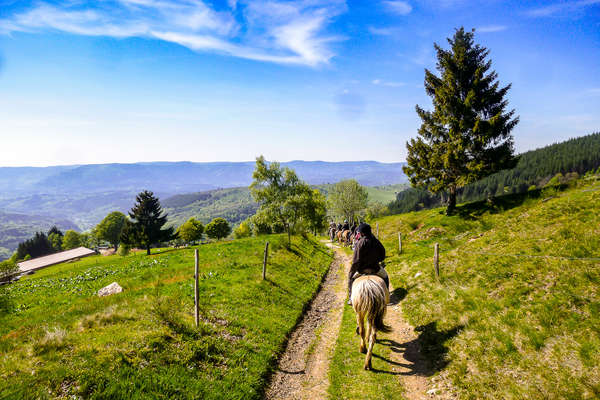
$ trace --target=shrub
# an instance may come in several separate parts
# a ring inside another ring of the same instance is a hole
[[[231,233],[231,229],[228,222],[223,218],[215,218],[207,225],[205,230],[208,236],[213,239],[219,239],[223,238],[227,236]]]
[[[236,239],[247,237],[251,236],[251,231],[248,222],[244,221],[234,230],[234,235]]]
[[[124,244],[120,244],[118,248],[117,254],[120,256],[126,256],[129,254],[130,250],[129,246]]]

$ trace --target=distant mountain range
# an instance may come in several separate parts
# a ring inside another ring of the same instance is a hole
[[[215,162],[205,163],[183,162],[151,162],[149,163],[117,164],[98,164],[67,166],[39,167],[0,167],[0,197],[4,198],[27,194],[70,194],[124,191],[138,191],[146,189],[159,193],[175,194],[195,192],[214,189],[247,186],[251,183],[255,162]],[[403,183],[407,181],[402,169],[403,163],[381,163],[373,161],[334,162],[312,161],[290,161],[281,165],[294,169],[301,178],[310,184],[334,183],[342,179],[352,178],[364,185],[370,186]]]
[[[37,230],[46,230],[55,223],[64,229],[86,230],[94,226],[108,213],[115,210],[126,212],[132,207],[136,194],[143,190],[150,190],[159,196],[170,215],[170,221],[178,225],[193,214],[205,221],[220,215],[236,221],[254,213],[256,207],[246,187],[251,183],[255,162],[218,162],[204,163],[182,162],[152,162],[128,164],[99,164],[44,167],[0,167],[0,220],[7,230],[0,229],[0,259],[13,251],[18,242],[28,238]],[[366,186],[380,186],[392,184],[405,183],[407,179],[402,170],[403,163],[381,163],[373,161],[338,162],[308,161],[290,161],[281,165],[294,169],[303,180],[312,185],[334,183],[351,177]]]

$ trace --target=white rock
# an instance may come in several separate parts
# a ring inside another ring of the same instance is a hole
[[[98,291],[98,295],[99,297],[106,296],[122,292],[123,288],[116,282],[114,282],[109,285],[103,288]]]
[[[422,273],[421,272],[417,272],[414,276],[414,278],[416,278],[422,275]]]
[[[426,392],[428,395],[432,396],[438,393],[439,389],[434,388],[432,389],[431,389]]]

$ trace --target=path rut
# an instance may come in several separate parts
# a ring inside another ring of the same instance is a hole
[[[288,400],[327,399],[327,390],[329,385],[328,372],[336,341],[339,334],[346,297],[347,275],[350,265],[350,257],[337,247],[327,243],[328,247],[334,248],[335,256],[321,289],[306,312],[302,321],[291,335],[286,349],[279,362],[278,367],[265,394],[267,400],[281,399]],[[420,353],[419,342],[413,328],[403,319],[400,300],[397,295],[392,295],[385,322],[394,330],[380,339],[388,342],[393,371],[405,389],[405,399],[427,399],[438,396],[427,394],[429,384],[427,377],[431,375],[426,362]]]
[[[341,324],[345,294],[341,272],[345,272],[349,265],[340,253],[336,251],[335,257],[319,292],[304,315],[303,319],[292,334],[288,342],[286,349],[279,362],[278,367],[265,394],[265,399],[284,399],[288,400],[313,399],[326,399],[329,384],[328,375],[329,364],[332,356]]]

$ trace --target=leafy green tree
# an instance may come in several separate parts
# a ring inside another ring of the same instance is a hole
[[[474,43],[474,33],[459,28],[452,39],[447,39],[451,50],[446,50],[434,43],[437,54],[439,77],[425,69],[425,91],[432,99],[434,111],[427,111],[416,105],[416,111],[422,121],[417,138],[407,142],[407,165],[404,169],[414,187],[423,187],[434,193],[446,192],[448,196],[447,214],[453,214],[456,203],[457,189],[503,169],[512,168],[516,163],[511,132],[519,120],[514,110],[506,111],[508,103],[505,97],[511,85],[500,88],[495,71],[491,70],[491,61],[486,59],[489,53],[486,48]]]
[[[354,221],[355,216],[356,216],[368,206],[368,193],[356,180],[350,179],[338,182],[333,186],[328,195],[328,200],[332,213],[349,221]]]
[[[174,236],[174,231],[172,227],[161,229],[167,221],[167,215],[163,213],[159,200],[151,191],[143,191],[136,196],[136,202],[129,214],[130,220],[125,223],[121,236],[121,242],[130,246],[137,246],[146,249],[148,255],[150,255],[150,249],[153,244],[172,240]]]
[[[64,236],[63,232],[55,225],[51,227],[47,233],[47,236],[49,236],[52,234],[57,234],[62,237],[63,236]]]
[[[98,239],[106,241],[110,243],[117,250],[120,240],[121,235],[125,222],[126,216],[122,213],[118,211],[115,211],[110,213],[95,227],[94,232]]]
[[[306,199],[307,193],[311,191],[310,187],[299,179],[294,171],[288,168],[281,168],[279,163],[275,162],[268,164],[262,155],[256,159],[256,165],[253,175],[253,182],[250,187],[254,198],[260,205],[258,213],[264,219],[271,222],[271,225],[280,224],[288,235],[288,243],[291,243],[291,235],[296,225],[302,218],[306,210]]]
[[[63,239],[62,231],[60,234],[55,232],[53,232],[48,234],[48,239],[54,251],[62,251]]]
[[[0,280],[5,277],[13,274],[18,271],[17,258],[17,253],[15,252],[10,258],[1,262],[0,263]]]
[[[184,242],[188,243],[197,241],[201,239],[204,232],[204,227],[201,222],[192,217],[183,224],[178,228],[177,233],[178,237],[182,239]]]
[[[64,235],[63,240],[62,247],[63,245],[63,250],[68,250],[76,248],[81,246],[81,241],[80,234],[77,232],[73,230],[67,230]]]
[[[247,221],[243,221],[235,230],[234,228],[234,236],[237,240],[238,239],[251,236],[252,232],[250,226],[250,225]]]
[[[271,222],[262,214],[259,213],[254,215],[249,219],[252,229],[253,234],[259,236],[257,235],[271,234],[273,230]]]
[[[205,230],[208,236],[213,239],[220,239],[228,236],[231,232],[231,228],[228,223],[224,218],[215,218],[208,224],[206,226]]]
[[[309,229],[316,235],[319,232],[324,231],[327,225],[326,223],[327,211],[327,201],[324,195],[319,190],[315,189],[305,193],[304,196],[306,196],[303,217],[307,224]]]

